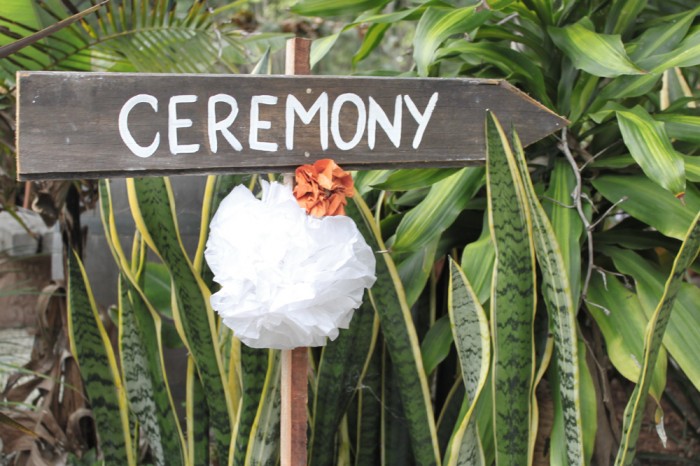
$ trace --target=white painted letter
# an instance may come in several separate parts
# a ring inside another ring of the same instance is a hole
[[[174,155],[182,153],[194,153],[198,151],[200,146],[199,144],[194,144],[178,145],[177,129],[191,127],[193,123],[191,119],[177,119],[177,103],[193,103],[197,101],[197,96],[193,95],[180,95],[178,96],[173,96],[170,98],[168,110],[168,135],[170,152]]]
[[[147,158],[154,154],[159,145],[161,133],[157,132],[153,142],[147,147],[140,146],[135,140],[131,134],[128,127],[128,115],[135,105],[142,103],[148,103],[152,107],[154,111],[158,112],[158,101],[154,96],[146,94],[140,94],[131,98],[125,103],[120,111],[118,122],[119,132],[123,141],[130,150],[138,157]]]
[[[292,94],[288,95],[286,106],[286,146],[287,150],[292,150],[294,145],[294,130],[295,114],[298,115],[302,122],[306,125],[310,124],[316,113],[320,111],[319,123],[320,127],[320,136],[321,148],[325,151],[328,147],[328,96],[326,92],[322,92],[308,111],[303,106]]]
[[[364,133],[366,121],[366,109],[364,103],[359,96],[353,93],[346,93],[340,95],[335,101],[332,108],[331,119],[331,132],[334,142],[338,149],[343,150],[349,150],[355,147],[361,139]],[[342,106],[346,102],[350,102],[356,106],[358,113],[356,132],[352,139],[348,142],[343,141],[340,132],[340,113]]]
[[[208,132],[210,147],[212,153],[217,153],[218,145],[217,131],[221,132],[224,137],[233,148],[237,151],[242,151],[242,145],[232,133],[228,129],[237,117],[238,109],[237,101],[232,96],[225,94],[218,94],[209,98],[208,105]],[[230,106],[231,110],[228,116],[223,121],[216,121],[216,104],[220,102],[226,103]]]
[[[271,129],[271,122],[266,120],[259,120],[259,105],[274,105],[278,102],[278,97],[267,95],[261,95],[257,96],[253,96],[251,100],[250,128],[249,131],[249,149],[273,152],[277,151],[278,147],[278,143],[260,142],[258,139],[258,129]]]
[[[376,134],[376,128],[377,122],[381,126],[395,147],[399,148],[401,140],[402,116],[402,102],[401,95],[397,95],[395,102],[394,120],[391,124],[386,114],[380,105],[371,97],[369,97],[368,124],[368,145],[370,149],[374,149]]]
[[[429,122],[438,99],[438,92],[434,92],[430,99],[423,114],[418,110],[416,106],[408,95],[404,96],[405,101],[408,108],[413,117],[419,126],[414,137],[412,145],[414,149],[418,148],[421,142],[425,130]]]

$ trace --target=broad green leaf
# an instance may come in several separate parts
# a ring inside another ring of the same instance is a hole
[[[542,293],[550,320],[550,328],[554,335],[559,384],[558,389],[562,401],[568,465],[583,464],[584,455],[582,418],[579,389],[581,384],[580,379],[576,316],[577,306],[574,302],[569,279],[568,266],[563,257],[552,225],[537,197],[529,174],[524,152],[517,134],[513,132],[513,152],[505,151],[508,158],[515,158],[509,163],[517,167],[521,178],[519,182],[524,192],[532,221],[535,251],[542,276]]]
[[[599,77],[614,77],[622,75],[632,75],[644,73],[628,58],[619,35],[603,34],[596,33],[587,26],[588,20],[582,20],[575,24],[560,28],[551,26],[546,29],[554,42],[572,61],[577,68]]]
[[[414,47],[413,56],[417,66],[419,76],[424,77],[428,76],[428,69],[434,58],[436,50],[446,39],[455,34],[469,32],[483,24],[492,15],[487,9],[478,11],[475,6],[454,9],[431,7],[426,10],[417,25],[413,43]]]
[[[344,14],[349,14],[358,13],[363,11],[380,7],[386,4],[388,0],[302,0],[290,8],[293,13],[304,16],[314,16],[327,17],[336,16]]]
[[[668,137],[679,140],[696,144],[700,144],[700,116],[688,115],[673,113],[654,114],[654,119],[663,123],[667,133]]]
[[[700,65],[700,30],[694,30],[675,49],[663,54],[650,56],[639,61],[640,66],[643,66],[654,73],[660,73],[672,67],[690,67]]]
[[[504,46],[485,41],[479,42],[468,42],[464,40],[457,40],[438,50],[436,59],[439,59],[457,54],[465,54],[472,61],[480,60],[485,63],[492,64],[500,69],[509,78],[509,82],[519,82],[528,90],[534,92],[534,97],[538,99],[545,105],[551,108],[553,106],[546,90],[544,77],[541,69],[528,56]]]
[[[692,156],[688,155],[683,157],[684,159],[686,174],[687,179],[694,182],[700,182],[700,156]]]
[[[462,379],[465,386],[465,398],[466,412],[462,416],[450,442],[446,456],[446,465],[466,464],[474,464],[482,460],[483,453],[479,451],[476,423],[472,416],[478,398],[486,382],[490,365],[490,336],[488,319],[464,273],[454,261],[450,259],[450,278],[448,288],[448,312],[462,373]]]
[[[484,304],[490,296],[494,262],[495,260],[495,251],[489,228],[488,221],[485,221],[480,238],[473,242],[467,245],[464,249],[461,262],[461,267],[467,277],[477,296],[480,304]]]
[[[426,376],[430,376],[437,367],[448,355],[452,346],[452,336],[449,316],[445,315],[435,321],[421,342],[421,351],[424,367],[426,372]]]
[[[672,270],[666,281],[661,297],[651,317],[645,334],[644,347],[644,355],[640,377],[625,410],[622,431],[622,438],[615,464],[619,466],[630,466],[633,462],[645,407],[646,400],[654,369],[677,294],[681,286],[686,270],[694,261],[700,250],[700,211],[693,220],[682,245],[674,261]]]
[[[591,181],[593,185],[606,199],[613,203],[619,202],[624,198],[626,198],[618,207],[635,218],[651,226],[667,236],[678,239],[682,239],[693,219],[694,214],[700,210],[700,194],[691,183],[687,187],[683,203],[675,198],[672,194],[644,176],[605,175]]]
[[[210,411],[210,417],[219,458],[227,458],[231,440],[232,424],[232,409],[230,395],[226,388],[226,381],[220,351],[215,338],[217,334],[213,314],[209,300],[210,293],[188,258],[181,241],[174,210],[174,200],[168,178],[127,179],[127,191],[132,214],[138,229],[149,247],[160,256],[173,278],[173,314],[183,341],[194,358],[198,374],[207,390],[206,400]]]
[[[97,309],[84,267],[76,253],[71,251],[68,258],[68,278],[67,315],[71,350],[78,363],[86,392],[89,398],[105,464],[136,465],[129,427],[129,417],[126,396],[112,346]]]
[[[436,254],[439,243],[437,238],[422,248],[409,254],[401,259],[397,266],[398,271],[405,290],[407,303],[410,307],[414,305],[423,291],[433,269]]]
[[[428,194],[423,201],[404,216],[397,230],[392,250],[398,252],[415,251],[429,243],[436,238],[452,224],[466,204],[481,187],[483,182],[483,168],[469,167],[462,169],[450,176],[432,185]]]
[[[633,382],[638,381],[644,348],[644,334],[648,324],[648,320],[637,295],[623,285],[618,278],[610,274],[594,274],[591,279],[586,307],[600,329],[606,344],[608,357],[615,368],[624,377]],[[666,351],[662,350],[659,361],[654,370],[654,375],[650,389],[650,393],[659,403],[666,384]]]
[[[529,464],[530,426],[534,408],[530,405],[535,373],[533,324],[536,307],[534,294],[535,280],[534,246],[532,242],[532,225],[519,175],[505,133],[493,115],[488,114],[486,126],[487,154],[487,180],[489,225],[496,252],[496,258],[491,297],[491,330],[493,342],[493,400],[494,435],[497,465]]]
[[[428,465],[439,464],[440,460],[435,423],[428,384],[423,365],[418,339],[399,276],[391,256],[386,253],[380,253],[377,262],[377,281],[370,292],[370,296],[379,315],[384,338],[393,362],[396,380],[411,439],[414,456],[418,464]],[[382,240],[372,214],[360,196],[355,195],[347,207],[347,213],[354,218],[363,218],[356,224],[373,251],[387,251]]]
[[[340,36],[342,32],[338,32],[316,40],[312,43],[310,53],[310,65],[313,69],[317,63],[331,50]]]
[[[658,25],[647,29],[627,47],[628,52],[633,61],[654,55],[658,55],[669,52],[677,46],[686,35],[695,18],[700,12],[700,6],[693,10],[680,13],[661,18],[662,22]]]
[[[695,387],[700,389],[700,364],[695,356],[700,350],[700,316],[697,312],[697,305],[700,301],[700,289],[695,285],[688,283],[682,283],[678,291],[664,340],[664,344],[672,356]],[[632,251],[605,248],[604,252],[610,255],[619,271],[634,278],[641,306],[650,320],[655,308],[663,294],[665,275],[657,267]]]
[[[374,351],[376,340],[376,334],[374,330],[375,314],[370,298],[366,295],[361,306],[355,313],[348,329],[342,329],[337,339],[329,342],[323,349],[316,373],[316,387],[311,420],[311,430],[309,444],[309,465],[335,464],[335,442],[338,429],[351,401],[362,383],[362,375]]]
[[[372,24],[367,30],[363,39],[361,46],[353,56],[352,61],[353,66],[366,58],[381,42],[386,32],[390,27],[391,23],[378,23],[376,24]]]
[[[607,15],[605,26],[605,32],[609,34],[624,34],[637,20],[639,14],[646,6],[648,0],[617,0],[619,1],[613,2]]]
[[[581,285],[581,240],[584,230],[582,221],[573,205],[574,201],[571,195],[574,191],[576,180],[570,164],[558,158],[555,162],[551,175],[550,184],[546,197],[554,201],[549,203],[548,213],[567,269],[571,287],[571,294],[577,302]]]
[[[649,178],[678,197],[682,197],[685,192],[685,173],[683,159],[674,149],[665,130],[664,124],[656,121],[639,105],[632,109],[624,111],[620,110],[616,111],[617,118],[624,141],[631,154]]]
[[[433,169],[401,169],[393,171],[385,180],[379,183],[372,185],[372,188],[393,191],[404,191],[429,187],[445,178],[454,174],[458,169],[445,169],[441,168]]]

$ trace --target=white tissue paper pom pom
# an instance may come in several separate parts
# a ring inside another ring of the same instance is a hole
[[[332,341],[338,336],[339,328],[348,328],[354,310],[360,306],[365,288],[370,288],[375,280],[375,257],[351,218],[343,216],[317,218],[307,215],[294,198],[291,188],[278,183],[263,182],[262,200],[258,200],[245,186],[238,186],[223,200],[211,222],[205,257],[221,290],[210,297],[212,306],[243,343],[254,348],[291,349],[304,346],[324,346],[328,336]]]

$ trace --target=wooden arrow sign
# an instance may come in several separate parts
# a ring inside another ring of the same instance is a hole
[[[317,159],[330,157],[346,169],[465,166],[484,162],[485,154],[483,122],[486,110],[492,110],[506,126],[515,126],[525,146],[563,127],[567,122],[503,80],[433,79],[364,77],[179,75],[48,72],[19,72],[18,77],[19,100],[17,120],[18,176],[20,180],[143,176],[191,173],[284,172]]]

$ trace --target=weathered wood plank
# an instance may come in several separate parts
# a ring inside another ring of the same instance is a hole
[[[458,166],[483,163],[485,151],[483,123],[488,108],[507,126],[514,125],[526,145],[542,138],[565,125],[566,121],[502,80],[291,76],[160,75],[146,74],[44,72],[18,72],[19,102],[17,120],[18,176],[21,180],[204,173],[287,171],[320,158],[331,157],[346,169]]]

